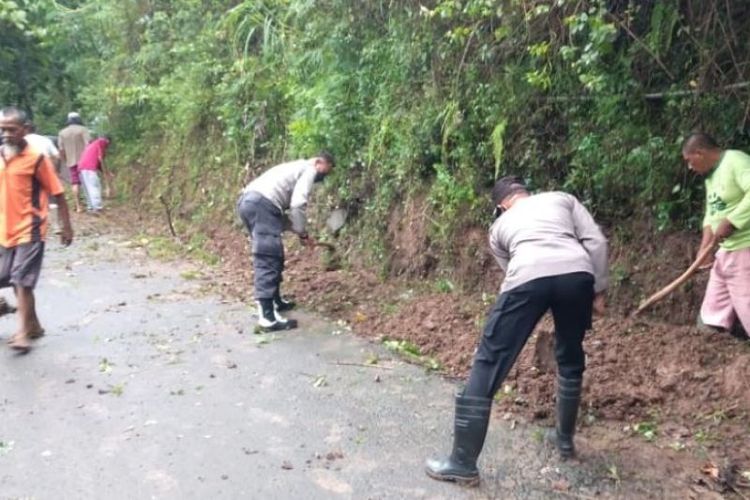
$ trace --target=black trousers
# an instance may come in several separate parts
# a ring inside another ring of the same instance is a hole
[[[585,271],[536,279],[501,294],[489,314],[464,394],[470,396],[493,397],[506,377],[533,330],[545,312],[551,309],[555,327],[556,357],[560,376],[571,379],[580,379],[585,369],[585,356],[582,343],[586,330],[591,329],[594,277]]]
[[[242,195],[238,202],[237,208],[238,214],[246,227],[250,236],[254,271],[254,295],[257,300],[274,298],[274,294],[278,292],[284,268],[284,252],[282,238],[284,227],[283,212],[269,200],[257,193],[250,192]]]

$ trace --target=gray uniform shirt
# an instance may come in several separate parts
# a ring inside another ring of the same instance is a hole
[[[573,196],[562,192],[545,192],[517,200],[511,209],[502,214],[490,227],[489,240],[491,251],[505,273],[505,277],[500,292],[505,292],[537,278],[576,272],[587,272],[593,275],[595,280],[594,288],[597,293],[606,289],[608,285],[607,241],[588,210]]]
[[[293,231],[298,234],[305,234],[307,222],[306,215],[306,207],[313,187],[316,174],[315,159],[302,159],[281,164],[271,168],[252,181],[244,188],[243,192],[256,192],[270,201],[283,212],[288,209]]]

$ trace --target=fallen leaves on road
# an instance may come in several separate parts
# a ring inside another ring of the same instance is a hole
[[[14,441],[0,441],[0,456],[3,456],[8,454],[13,449],[14,445]]]
[[[111,373],[112,369],[113,363],[109,362],[107,358],[102,358],[99,364],[99,371],[103,373]]]
[[[325,375],[320,375],[315,378],[315,379],[312,385],[317,388],[323,387],[328,385]]]

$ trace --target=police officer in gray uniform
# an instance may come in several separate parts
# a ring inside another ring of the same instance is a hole
[[[321,152],[316,157],[288,162],[273,167],[245,186],[238,202],[238,213],[250,235],[254,269],[254,294],[259,310],[259,326],[266,331],[284,330],[296,327],[296,321],[283,318],[279,313],[293,308],[295,303],[281,299],[280,286],[284,264],[284,253],[282,235],[285,228],[284,212],[288,209],[291,228],[305,245],[314,246],[314,242],[307,232],[306,206],[314,184],[323,180],[334,166],[334,157],[326,152]]]
[[[456,396],[453,449],[449,455],[426,461],[426,472],[431,478],[475,485],[479,480],[477,462],[486,436],[493,399],[533,330],[545,312],[551,310],[555,326],[556,354],[558,369],[556,412],[557,418],[556,432],[551,436],[562,458],[575,456],[573,439],[580,400],[585,361],[582,344],[586,330],[591,328],[592,312],[603,313],[605,308],[605,291],[608,285],[607,241],[588,210],[572,195],[561,192],[545,192],[532,195],[520,177],[508,176],[497,181],[491,195],[497,218],[491,227],[489,236],[490,250],[505,274],[500,294],[488,317],[465,389]]]

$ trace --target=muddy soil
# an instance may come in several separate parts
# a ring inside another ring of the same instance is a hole
[[[750,472],[750,346],[725,335],[704,333],[689,325],[677,325],[658,320],[659,312],[672,311],[665,319],[679,319],[682,324],[695,309],[705,274],[651,316],[634,321],[622,313],[632,310],[632,302],[679,272],[690,260],[693,244],[672,236],[668,243],[680,256],[665,260],[665,249],[651,244],[651,265],[647,255],[616,250],[612,256],[623,269],[638,261],[641,269],[661,268],[659,275],[623,274],[615,266],[615,278],[620,280],[610,315],[597,319],[585,343],[587,367],[581,424],[583,435],[593,439],[605,429],[612,447],[652,446],[657,450],[698,459],[706,464],[705,470],[696,472],[698,480],[715,478],[729,492],[748,483]],[[384,280],[380,271],[344,259],[344,268],[332,269],[327,251],[302,249],[292,237],[286,240],[287,256],[284,291],[306,307],[347,324],[358,334],[378,341],[397,339],[416,345],[423,356],[413,358],[454,378],[466,376],[486,313],[495,299],[494,290],[499,288],[501,276],[481,248],[483,235],[474,230],[469,244],[458,250],[463,254],[482,255],[474,260],[486,269],[474,281],[473,291],[434,279],[417,279],[407,271]],[[538,338],[549,338],[552,327],[549,317],[544,319],[528,344],[498,396],[498,411],[522,415],[535,423],[552,423],[554,403],[554,369],[548,345],[537,346]],[[217,224],[201,228],[209,238],[209,250],[221,257],[219,268],[212,271],[222,293],[250,300],[251,267],[243,228]],[[432,264],[424,259],[417,262],[422,277]],[[399,259],[399,271],[404,271],[405,262]]]

